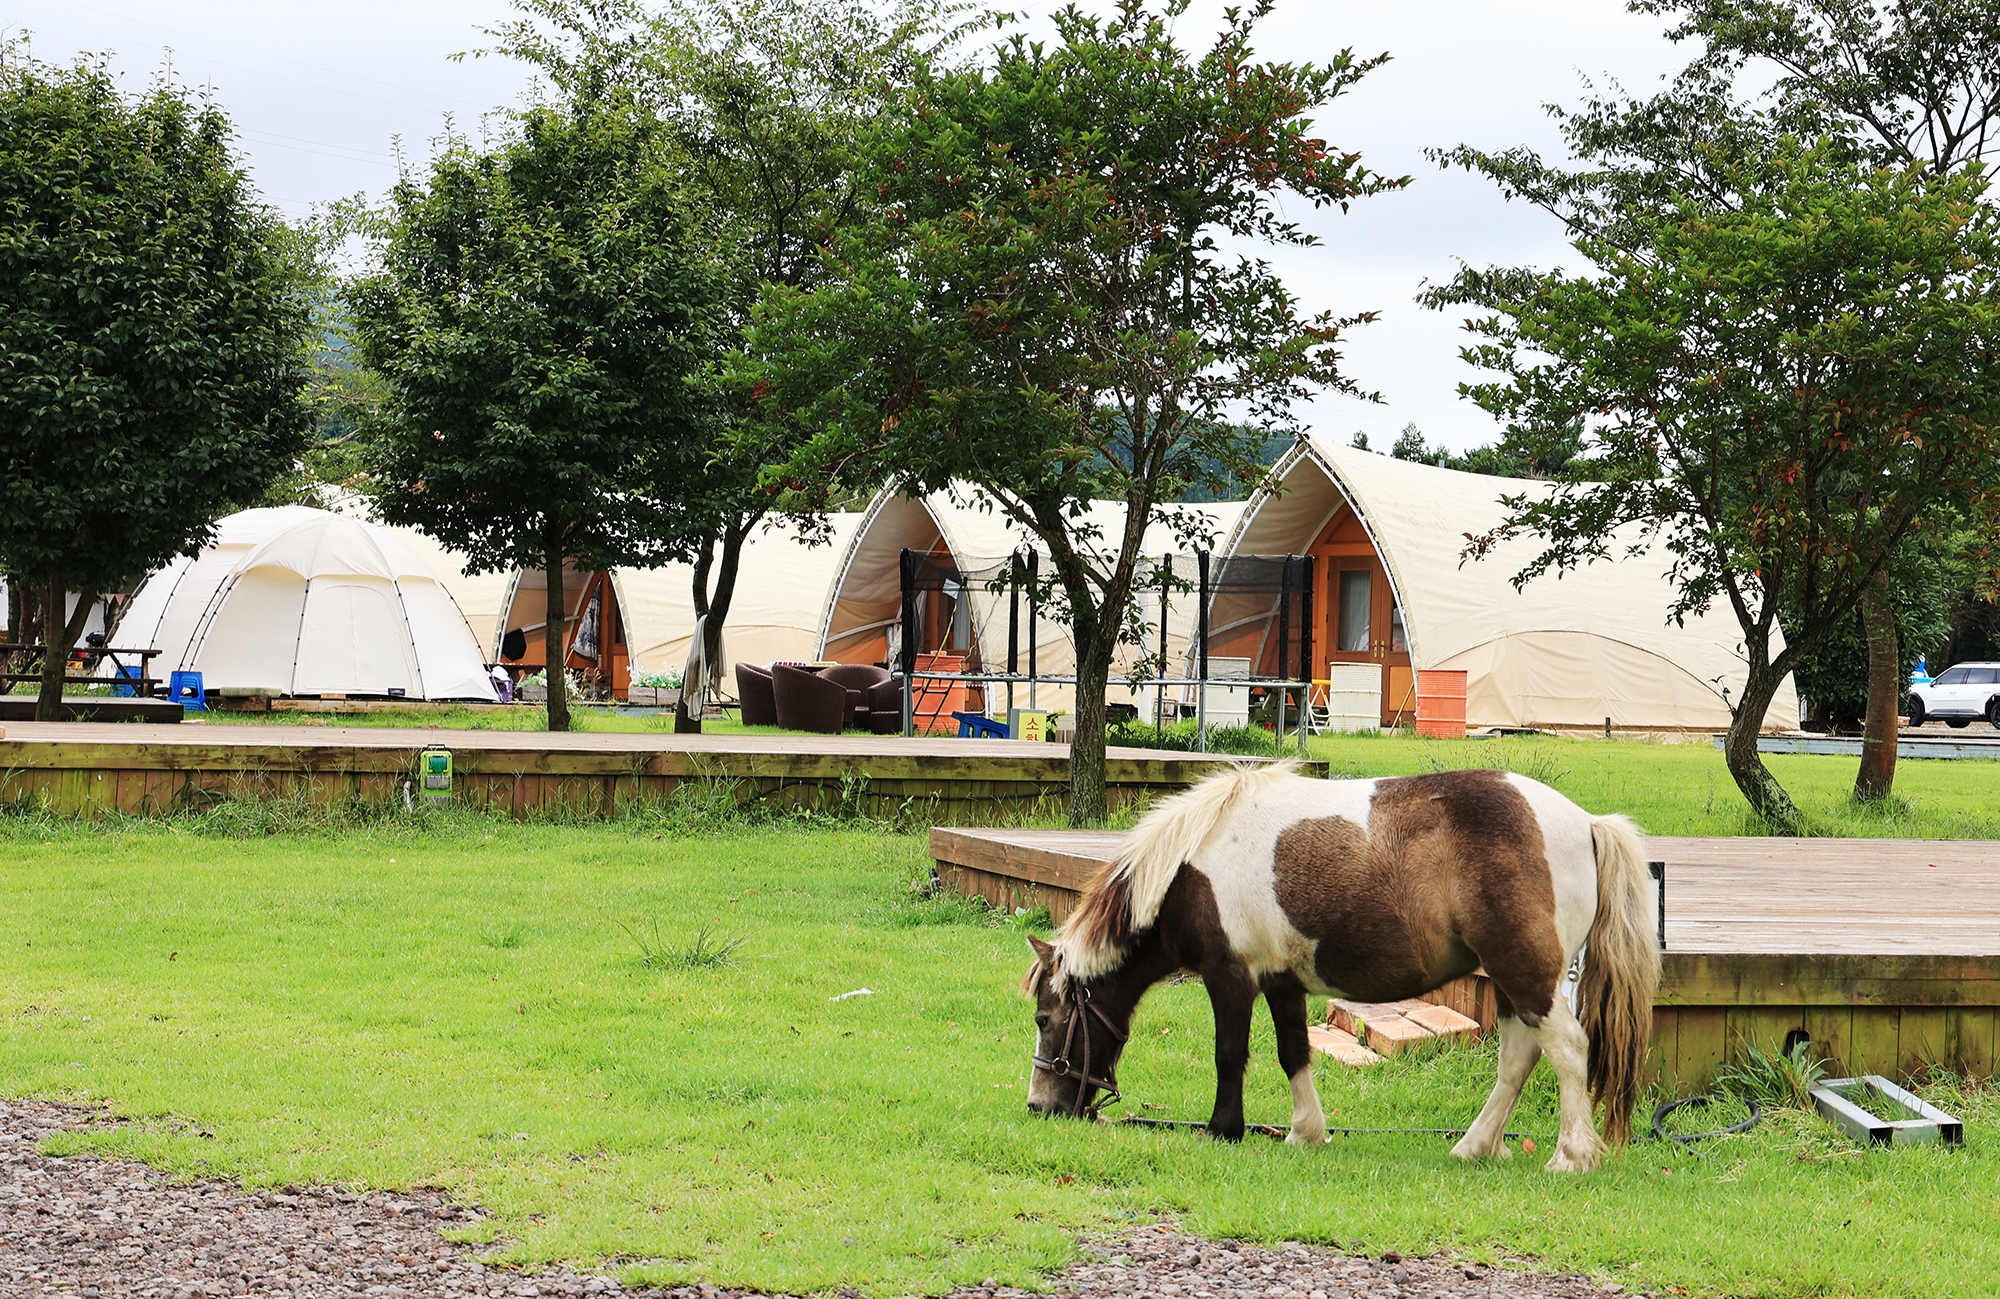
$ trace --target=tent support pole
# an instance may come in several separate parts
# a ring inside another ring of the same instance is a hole
[[[1313,632],[1314,556],[1308,554],[1302,558],[1302,593],[1300,666],[1299,679],[1305,683],[1301,704],[1298,750],[1301,759],[1308,755],[1306,719],[1310,711],[1310,687],[1313,681],[1309,671],[1312,659]]]
[[[1006,688],[1006,694],[1010,725],[1015,705],[1015,684],[1012,678],[1018,674],[1018,639],[1020,604],[1020,583],[1023,570],[1018,548],[1010,558],[1010,595],[1008,633],[1007,670],[1009,677]]]
[[[1030,582],[1028,608],[1028,649],[1029,709],[1036,711],[1038,690],[1037,663],[1038,600],[1035,585],[1038,572],[1038,553],[1030,548],[1027,559],[1027,570]]]
[[[1210,667],[1209,660],[1209,601],[1210,553],[1205,550],[1197,552],[1199,590],[1198,595],[1199,676],[1200,683],[1197,687],[1197,750],[1203,752],[1207,750],[1206,698]]]
[[[903,548],[899,556],[902,614],[902,631],[899,657],[903,680],[902,734],[907,738],[914,735],[915,597],[914,591],[915,571],[915,555],[909,548]]]
[[[1274,738],[1274,757],[1282,756],[1287,692],[1282,684],[1291,665],[1290,622],[1291,579],[1294,557],[1287,553],[1281,566],[1276,673],[1280,684],[1276,693],[1276,711],[1273,724]]]
[[[1162,555],[1160,584],[1159,639],[1159,662],[1160,684],[1156,693],[1156,740],[1160,737],[1163,727],[1166,688],[1167,652],[1167,628],[1172,554]]]

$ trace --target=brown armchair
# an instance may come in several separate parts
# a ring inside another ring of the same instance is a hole
[[[822,680],[837,682],[846,690],[849,703],[848,729],[877,729],[875,693],[883,683],[890,681],[890,673],[873,665],[851,664],[837,664],[822,671],[819,675]],[[896,729],[900,729],[900,701],[894,705],[896,713]]]
[[[774,664],[771,673],[777,724],[787,729],[837,735],[846,728],[852,713],[847,690],[836,681],[828,681],[815,674],[782,664]]]
[[[885,674],[885,679],[866,690],[869,711],[867,718],[869,729],[876,734],[897,734],[902,730],[904,694],[902,683]]]
[[[772,675],[767,669],[743,662],[734,664],[740,708],[740,722],[745,725],[778,725],[778,720],[773,691]]]

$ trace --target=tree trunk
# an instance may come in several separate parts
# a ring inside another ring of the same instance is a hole
[[[1770,666],[1753,664],[1745,682],[1743,694],[1736,704],[1723,749],[1728,770],[1753,810],[1781,834],[1802,833],[1803,819],[1795,804],[1763,763],[1756,744],[1762,721],[1785,674]]]
[[[548,731],[565,732],[571,729],[571,723],[565,673],[566,645],[563,532],[558,525],[550,524],[544,531],[544,559],[546,575],[545,672],[547,683],[547,705]]]
[[[1092,620],[1073,618],[1078,650],[1074,727],[1069,757],[1070,779],[1069,825],[1073,828],[1091,828],[1103,825],[1108,813],[1106,778],[1106,690],[1115,638]]]
[[[61,721],[61,699],[68,657],[82,631],[94,602],[87,593],[80,593],[76,612],[65,621],[61,615],[67,592],[62,575],[58,573],[50,577],[45,594],[43,626],[44,630],[42,676],[35,717],[38,722]]]
[[[692,578],[694,610],[698,618],[704,619],[704,661],[711,665],[717,663],[722,652],[722,639],[739,572],[742,550],[750,530],[762,516],[758,514],[723,529],[719,537],[720,555],[716,554],[717,536],[706,539],[696,560]],[[701,733],[700,716],[693,712],[691,682],[684,680],[681,697],[675,716],[674,733]],[[711,571],[715,576],[713,593],[708,585]]]
[[[1856,800],[1875,801],[1887,797],[1892,790],[1898,749],[1898,709],[1901,693],[1898,637],[1890,597],[1887,569],[1878,571],[1862,592],[1861,605],[1868,650],[1869,686],[1860,762],[1853,790]]]

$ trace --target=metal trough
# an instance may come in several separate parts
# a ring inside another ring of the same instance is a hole
[[[1858,1141],[1872,1145],[1963,1144],[1963,1122],[1924,1101],[1880,1075],[1869,1074],[1858,1077],[1827,1080],[1810,1088],[1818,1113]],[[1852,1093],[1873,1089],[1914,1116],[1903,1120],[1886,1120],[1873,1115],[1847,1099]]]

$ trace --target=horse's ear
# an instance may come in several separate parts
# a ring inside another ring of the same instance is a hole
[[[1052,969],[1054,965],[1055,947],[1033,935],[1027,935],[1027,941],[1038,962]]]

